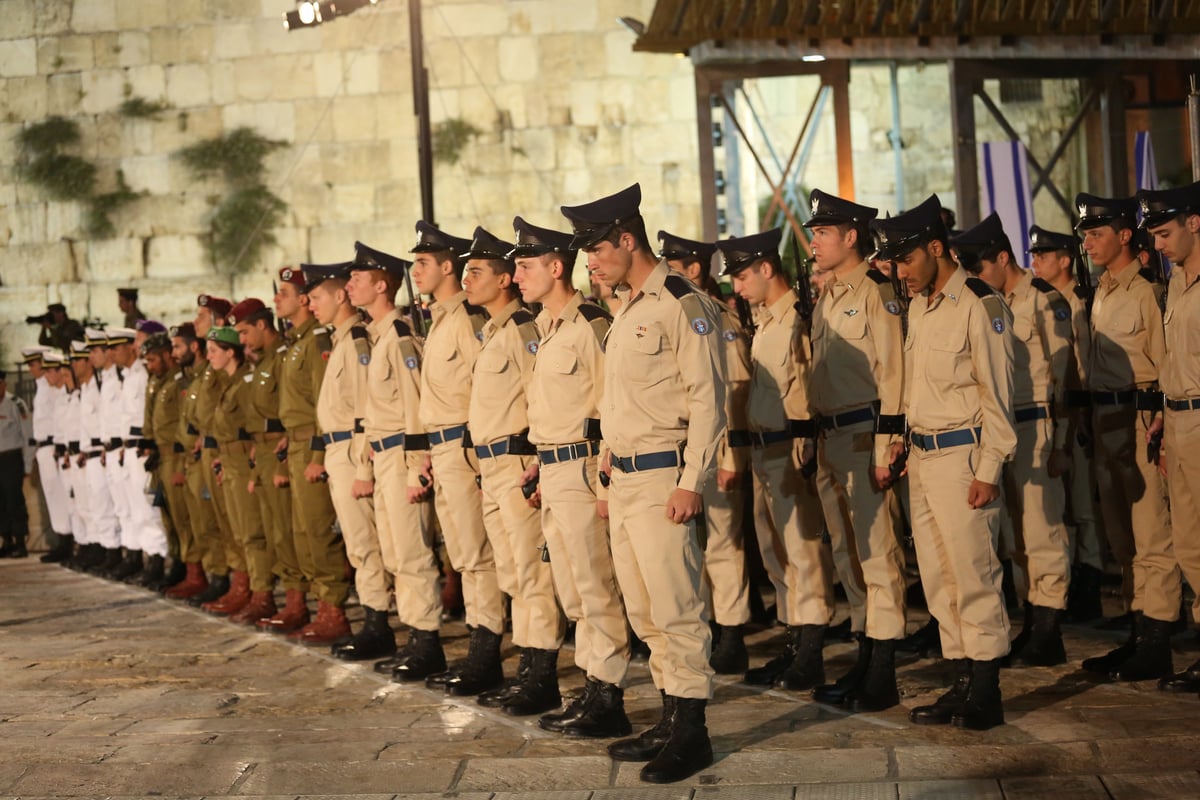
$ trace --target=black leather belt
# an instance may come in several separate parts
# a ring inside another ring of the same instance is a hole
[[[1064,394],[1065,405],[1069,408],[1086,408],[1091,407],[1092,403],[1091,398],[1091,393],[1085,390],[1075,389],[1067,389]]]
[[[30,440],[34,447],[41,447],[52,446],[54,443],[52,438],[48,438],[42,441]]]
[[[821,430],[831,430],[872,420],[876,417],[873,405],[830,416],[819,416],[818,424]]]
[[[445,442],[458,440],[463,438],[467,430],[466,424],[449,427],[438,431],[432,431],[427,434],[431,445],[439,445]]]
[[[727,436],[728,445],[731,447],[748,447],[752,445],[751,431],[747,430],[729,430]]]
[[[269,433],[285,433],[285,429],[280,419],[265,419],[264,432]]]
[[[750,431],[749,434],[752,446],[756,448],[763,448],[778,443],[786,441],[790,441],[795,438],[790,430],[784,430],[780,431],[768,431],[762,432],[754,431]]]
[[[920,434],[914,432],[910,434],[910,440],[913,445],[924,451],[940,450],[963,445],[972,444],[978,441],[981,434],[981,428],[977,427],[935,434]]]
[[[1194,410],[1200,409],[1200,398],[1193,398],[1191,399],[1176,400],[1168,399],[1165,400],[1165,407],[1175,412]]]
[[[117,437],[109,440],[104,446],[103,448],[105,452],[111,452],[121,448],[124,446],[123,441]]]
[[[92,438],[90,441],[90,446],[93,448],[99,448],[103,447],[103,441],[98,438]]]
[[[130,429],[130,436],[133,437],[139,438],[143,437],[143,428],[139,426],[132,426]]]
[[[1123,391],[1112,392],[1092,391],[1090,394],[1090,398],[1093,405],[1098,406],[1108,406],[1123,405],[1135,402],[1137,395],[1136,390],[1127,390]]]
[[[404,447],[406,436],[403,432],[382,438],[384,439],[370,442],[370,447],[376,454],[397,447]]]
[[[600,442],[588,441],[557,447],[537,450],[540,464],[550,464],[567,462],[598,455],[600,448]]]
[[[680,454],[673,450],[633,456],[634,457],[622,457],[614,455],[611,458],[611,466],[623,472],[628,473],[675,467],[680,466]]]
[[[124,447],[129,448],[136,448],[142,445],[143,440],[139,439],[126,439],[124,442]]]
[[[217,441],[214,437],[208,436],[203,436],[203,448],[208,449],[217,449],[218,445]]]
[[[322,440],[326,446],[335,443],[346,441],[351,439],[354,431],[348,430],[343,431],[327,432],[322,434]]]
[[[1020,423],[1048,418],[1049,412],[1045,406],[1033,406],[1014,410],[1014,422]]]

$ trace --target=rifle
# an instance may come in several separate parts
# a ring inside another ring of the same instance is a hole
[[[798,298],[797,310],[802,319],[811,324],[814,309],[813,304],[811,277],[811,259],[801,257],[795,234],[788,240],[796,267],[796,282],[794,288]]]
[[[736,312],[743,330],[748,337],[752,339],[756,331],[756,326],[754,323],[752,311],[749,303],[745,298],[735,294],[734,297]]]
[[[409,296],[413,331],[419,338],[424,339],[427,334],[423,312],[420,306],[419,298],[414,291],[409,269],[404,269],[404,281],[407,292]]]
[[[894,299],[898,306],[902,335],[902,340],[906,340],[908,333],[908,322],[909,298],[906,287],[899,277],[895,262],[890,262],[889,278],[895,297]],[[894,485],[900,478],[906,466],[911,446],[907,426],[902,436],[902,450],[893,462],[888,465],[890,483]]]
[[[1087,266],[1087,257],[1083,249],[1082,241],[1078,243],[1073,265],[1078,287],[1085,304],[1087,317],[1090,321],[1094,299],[1094,289],[1092,285],[1090,272]]]

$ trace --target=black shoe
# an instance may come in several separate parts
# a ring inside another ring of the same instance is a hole
[[[744,643],[743,632],[740,625],[733,626],[719,626],[719,635],[715,646],[712,651],[709,662],[711,667],[716,674],[726,675],[744,673],[748,667],[748,654]]]
[[[528,648],[521,648],[516,672],[513,678],[504,680],[497,688],[479,693],[475,700],[481,707],[498,708],[515,692],[522,682],[526,680],[529,674],[532,655],[532,650]]]
[[[1102,572],[1091,565],[1081,564],[1074,569],[1068,594],[1067,609],[1064,616],[1065,621],[1077,624],[1090,622],[1102,618],[1103,612],[1101,593]]]
[[[1127,639],[1123,644],[1101,656],[1084,659],[1081,664],[1083,670],[1099,675],[1107,676],[1122,663],[1133,654],[1136,646],[1136,641],[1141,625],[1141,613],[1129,615],[1129,634]]]
[[[1013,638],[1010,644],[1010,649],[1004,666],[1008,666],[1012,663],[1016,662],[1032,635],[1033,625],[1033,606],[1029,603],[1025,603],[1023,607],[1023,619],[1021,631],[1017,636]]]
[[[187,579],[187,565],[179,558],[174,558],[170,570],[166,572],[158,589],[159,592],[164,592]]]
[[[624,708],[622,689],[613,684],[589,679],[589,684],[593,687],[590,695],[585,691],[585,700],[579,712],[571,718],[563,720],[557,728],[541,725],[548,730],[556,730],[569,738],[611,738],[631,735],[632,727]]]
[[[390,672],[393,682],[413,682],[426,679],[439,674],[447,674],[447,665],[438,630],[426,631],[413,628],[409,634],[409,641],[398,655],[400,662],[393,667]]]
[[[971,663],[967,658],[949,661],[953,668],[954,679],[951,688],[930,705],[914,707],[910,712],[910,721],[918,725],[947,725],[951,723],[955,715],[959,713],[968,696],[972,675]]]
[[[459,674],[445,683],[445,690],[450,694],[456,696],[472,696],[500,686],[504,679],[500,655],[501,635],[479,625],[471,633],[468,654],[462,670]]]
[[[12,539],[7,537],[3,539],[3,543],[0,547],[0,559],[10,557],[14,551],[14,545]]]
[[[669,738],[651,761],[643,767],[640,773],[641,780],[650,783],[673,783],[683,780],[712,765],[713,753],[706,725],[705,712],[707,699],[677,698]]]
[[[791,662],[774,683],[777,688],[796,691],[809,691],[822,684],[825,679],[823,656],[824,636],[827,625],[799,625],[800,636],[794,657]]]
[[[1025,646],[1017,658],[1020,663],[1026,666],[1053,666],[1065,664],[1067,660],[1061,632],[1060,620],[1063,612],[1057,609],[1041,606],[1032,606],[1032,633]]]
[[[971,674],[969,690],[966,700],[953,715],[952,724],[956,727],[969,730],[983,731],[1004,724],[1004,718],[999,680],[999,659],[982,661],[971,661]]]
[[[749,685],[762,686],[774,686],[776,682],[788,668],[795,658],[801,637],[800,626],[789,626],[786,631],[786,641],[783,652],[760,667],[747,670],[743,677],[742,682]]]
[[[923,658],[940,658],[942,654],[939,625],[936,618],[931,617],[927,624],[898,642],[896,648],[899,653],[914,653]]]
[[[1159,690],[1163,691],[1180,693],[1185,692],[1200,692],[1200,659],[1184,671],[1160,680],[1158,686]]]
[[[858,651],[855,663],[850,670],[831,684],[825,684],[818,686],[813,690],[812,694],[815,701],[832,705],[840,705],[853,688],[857,686],[866,673],[871,656],[872,640],[863,635],[858,640]]]
[[[629,635],[630,641],[630,654],[631,660],[642,661],[648,661],[650,657],[651,653],[649,646],[634,633],[631,631]]]
[[[194,607],[198,607],[204,603],[212,602],[224,596],[230,590],[230,578],[229,574],[217,576],[210,576],[208,586],[204,591],[186,600],[188,604]]]
[[[862,680],[850,690],[843,707],[858,713],[871,713],[885,710],[899,704],[899,695],[895,670],[895,650],[896,640],[872,640],[870,646],[870,661]]]
[[[656,724],[636,737],[619,740],[607,746],[607,750],[611,758],[618,761],[638,762],[651,761],[660,753],[670,737],[673,717],[675,713],[678,698],[660,692],[663,702],[662,715]]]
[[[15,559],[21,559],[29,557],[24,538],[19,538],[14,541],[12,548],[7,557]]]
[[[60,535],[58,544],[39,559],[43,563],[64,563],[70,558],[73,551],[74,543],[74,537],[70,534]]]
[[[101,548],[102,555],[99,560],[89,566],[85,571],[90,574],[100,577],[105,577],[119,566],[122,560],[120,548]]]
[[[1139,634],[1136,640],[1133,653],[1111,671],[1110,678],[1119,681],[1159,680],[1170,677],[1173,673],[1172,653],[1170,643],[1170,633],[1173,622],[1159,620],[1143,615]]]
[[[559,710],[542,715],[539,719],[538,724],[542,729],[553,732],[561,732],[564,725],[582,715],[601,685],[601,682],[590,677],[586,677],[583,689]]]
[[[510,716],[525,716],[544,713],[558,707],[562,700],[559,688],[557,670],[558,650],[548,650],[528,648],[530,653],[529,668],[525,677],[501,704],[501,711]]]
[[[121,563],[110,573],[109,577],[114,580],[128,583],[130,578],[138,575],[144,570],[143,555],[142,550],[127,549],[125,556]]]
[[[388,610],[379,610],[364,606],[365,617],[363,625],[358,632],[348,641],[342,644],[332,646],[331,653],[334,657],[343,660],[357,661],[375,659],[396,653],[396,642],[395,635],[388,622]]]
[[[166,581],[164,557],[159,555],[153,555],[148,558],[145,568],[137,577],[135,583],[141,587],[153,591],[159,591]]]

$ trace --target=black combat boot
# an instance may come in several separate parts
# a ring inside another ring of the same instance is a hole
[[[800,625],[800,638],[794,659],[777,679],[775,684],[777,688],[798,691],[808,691],[822,684],[825,679],[823,664],[823,655],[824,637],[827,625]]]
[[[6,557],[17,559],[21,559],[29,557],[26,545],[26,540],[24,534],[18,534],[13,537],[11,548]]]
[[[542,715],[539,719],[538,724],[542,729],[553,732],[561,732],[564,725],[580,717],[591,702],[593,697],[603,683],[590,677],[585,677],[585,683],[581,692],[573,696],[571,700],[559,710]]]
[[[332,647],[331,654],[338,659],[355,661],[375,659],[395,653],[396,649],[395,635],[388,622],[388,610],[379,610],[364,606],[365,617],[363,625],[349,641]]]
[[[122,561],[111,574],[111,579],[119,581],[129,583],[131,578],[136,578],[144,570],[144,558],[142,550],[132,549],[126,549],[125,555]]]
[[[120,547],[115,548],[102,548],[102,558],[85,571],[93,575],[104,578],[110,578],[111,575],[122,562],[123,558]]]
[[[455,696],[471,696],[500,686],[504,679],[500,653],[502,634],[493,632],[482,626],[478,626],[471,633],[467,658],[461,672],[446,683],[445,688],[448,693]]]
[[[899,696],[895,670],[895,652],[896,640],[869,640],[870,661],[861,681],[851,689],[843,705],[850,710],[859,713],[878,712],[899,705]]]
[[[41,563],[64,563],[71,557],[74,545],[74,539],[72,534],[60,534],[58,537],[58,543],[49,551],[40,558]]]
[[[1103,573],[1097,568],[1081,563],[1073,571],[1068,597],[1068,602],[1065,618],[1068,623],[1088,623],[1103,617],[1103,609],[1101,591]]]
[[[871,656],[872,641],[864,635],[858,633],[858,651],[856,660],[850,670],[832,683],[818,686],[813,690],[813,697],[817,702],[835,705],[840,705],[851,691],[857,686],[866,673]]]
[[[1133,653],[1111,671],[1110,677],[1118,681],[1135,681],[1167,678],[1174,674],[1170,641],[1170,635],[1173,622],[1159,620],[1143,615],[1140,631],[1136,639]]]
[[[500,707],[505,714],[512,716],[526,716],[543,713],[558,707],[562,701],[558,683],[557,664],[559,651],[529,648],[530,656],[528,671],[524,679],[506,698]]]
[[[638,736],[613,742],[606,749],[613,760],[637,762],[649,761],[656,757],[663,748],[670,737],[678,699],[660,690],[663,705],[662,714],[658,722]]]
[[[706,725],[705,712],[707,699],[677,698],[670,735],[666,743],[655,757],[641,769],[640,779],[649,783],[671,783],[683,780],[712,765],[713,753]]]
[[[217,576],[211,576],[207,588],[203,591],[187,599],[187,603],[192,606],[198,607],[205,603],[213,602],[224,596],[230,590],[230,575],[228,574]]]
[[[971,663],[967,658],[948,661],[953,670],[953,681],[951,688],[930,705],[914,707],[910,712],[910,721],[919,725],[946,725],[951,723],[955,715],[959,714],[968,697],[972,675]]]
[[[1005,660],[1004,666],[1009,666],[1016,663],[1033,633],[1033,627],[1034,613],[1032,604],[1026,602],[1024,606],[1022,628],[1020,633],[1011,641],[1009,653]]]
[[[715,673],[724,675],[744,673],[748,666],[748,654],[744,643],[743,632],[740,625],[732,626],[719,626],[719,634],[709,662]]]
[[[1063,611],[1043,606],[1032,606],[1032,633],[1024,648],[1016,660],[1027,666],[1054,666],[1066,663],[1067,659],[1063,642],[1060,623]]]
[[[908,653],[914,653],[923,658],[933,657],[940,658],[942,654],[939,625],[935,617],[931,617],[926,625],[901,640],[897,645],[897,652]]]
[[[139,586],[154,591],[159,591],[166,584],[165,565],[165,558],[160,555],[153,555],[148,558],[145,568],[137,577],[135,583]]]
[[[1183,671],[1159,680],[1158,688],[1162,691],[1183,693],[1181,692],[1200,692],[1200,659]]]
[[[513,678],[504,680],[497,688],[479,693],[476,702],[481,706],[491,708],[499,708],[518,688],[528,677],[530,670],[533,653],[530,648],[521,648],[516,672]]]
[[[180,558],[177,557],[172,559],[171,569],[167,570],[163,578],[161,586],[157,591],[164,592],[183,582],[188,578],[188,565]]]
[[[624,708],[622,689],[614,684],[588,679],[593,688],[590,697],[583,705],[579,713],[561,723],[557,730],[567,737],[576,738],[609,738],[631,735],[632,727]]]
[[[1107,676],[1122,663],[1133,654],[1142,623],[1142,616],[1140,611],[1129,615],[1129,634],[1127,639],[1123,644],[1103,655],[1085,659],[1081,662],[1081,667],[1086,671],[1100,675]]]
[[[782,653],[769,661],[761,667],[747,670],[743,677],[743,682],[749,685],[762,686],[772,686],[787,669],[795,658],[801,636],[801,626],[788,626],[786,630],[786,642]]]
[[[978,661],[971,661],[971,674],[969,690],[966,700],[954,714],[952,720],[954,726],[962,729],[982,731],[1004,724],[1004,718],[999,680],[1000,659]]]
[[[0,541],[0,558],[10,558],[15,551],[13,539],[10,535],[4,535]]]
[[[98,544],[92,543],[88,543],[79,545],[74,554],[66,563],[69,569],[81,572],[85,572],[94,562],[103,558],[103,549]]]
[[[391,670],[392,681],[400,682],[412,682],[425,679],[433,675],[445,672],[447,667],[445,657],[438,630],[427,631],[415,629],[410,630],[409,640],[404,648],[402,661]]]

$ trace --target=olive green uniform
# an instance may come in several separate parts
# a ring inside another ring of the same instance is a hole
[[[187,388],[181,403],[179,440],[185,449],[184,456],[186,468],[187,510],[191,526],[191,539],[193,558],[184,558],[188,561],[202,561],[205,572],[212,576],[222,576],[228,574],[229,568],[224,548],[220,546],[220,536],[217,526],[215,506],[205,480],[205,467],[199,454],[194,449],[198,435],[200,394],[213,379],[213,372],[206,361],[199,361],[186,371]]]
[[[288,343],[281,340],[263,350],[255,367],[245,410],[245,427],[253,439],[256,459],[251,473],[256,485],[254,493],[263,523],[273,572],[284,589],[306,590],[307,586],[300,568],[292,533],[291,491],[289,486],[275,487],[274,476],[288,477],[288,465],[276,457],[275,448],[285,434],[279,415],[279,373],[283,355],[288,349]]]

